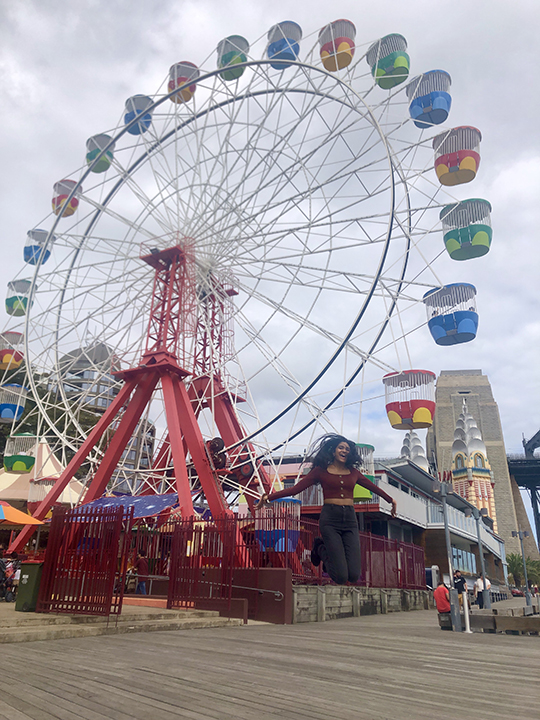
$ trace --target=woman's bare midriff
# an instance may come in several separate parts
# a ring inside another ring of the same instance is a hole
[[[324,504],[343,505],[354,505],[354,503],[352,499],[340,498],[330,498],[324,500]]]

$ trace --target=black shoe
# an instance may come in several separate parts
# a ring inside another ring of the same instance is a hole
[[[312,564],[316,567],[320,565],[322,559],[320,555],[320,549],[324,542],[321,537],[316,537],[313,543],[313,547],[311,551],[311,560]]]

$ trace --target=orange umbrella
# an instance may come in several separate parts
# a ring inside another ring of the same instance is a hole
[[[0,525],[4,524],[9,525],[17,524],[18,525],[39,525],[44,523],[14,508],[8,503],[4,501],[0,501]]]

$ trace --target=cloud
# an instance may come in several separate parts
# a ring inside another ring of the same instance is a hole
[[[477,286],[480,329],[476,342],[454,348],[438,348],[424,325],[408,341],[411,364],[436,371],[478,366],[491,379],[509,450],[520,452],[521,433],[531,436],[540,426],[540,392],[536,372],[539,337],[538,308],[539,147],[536,129],[539,104],[534,88],[534,71],[540,59],[535,35],[540,12],[537,2],[506,3],[476,2],[474,18],[464,0],[427,5],[418,1],[386,5],[383,12],[365,14],[354,1],[341,2],[338,13],[356,22],[360,46],[388,32],[402,32],[408,39],[413,73],[441,66],[453,75],[451,125],[472,124],[482,129],[482,161],[476,182],[455,189],[457,198],[484,197],[492,203],[494,236],[491,252],[484,258],[468,263],[454,263],[444,253],[435,267],[443,282],[471,282]],[[251,42],[263,37],[273,23],[293,16],[304,27],[305,47],[316,42],[316,32],[335,15],[326,1],[298,2],[294,9],[281,0],[268,4],[205,0],[161,3],[84,1],[71,5],[56,1],[35,2],[1,3],[4,22],[0,31],[0,75],[4,91],[0,144],[3,160],[0,203],[4,277],[6,282],[20,272],[25,231],[49,219],[52,184],[83,166],[86,138],[115,126],[121,118],[126,98],[136,93],[153,93],[165,82],[170,64],[185,59],[214,68],[216,45],[226,34],[243,33]],[[379,380],[384,371],[376,368],[365,391],[372,398],[363,408],[362,439],[391,454],[401,443],[401,436],[387,425]],[[426,322],[418,288],[417,303],[404,313],[404,322],[413,328]],[[291,359],[291,366],[301,365],[306,377],[316,364],[313,348],[308,342],[304,358]],[[274,412],[286,398],[275,391],[271,398],[261,400],[261,417]],[[380,356],[392,365],[409,362],[402,345],[399,360],[393,346]],[[347,428],[354,432],[355,409],[345,412]],[[437,231],[426,239],[442,250],[442,237]],[[368,98],[375,103],[382,91],[375,89]],[[391,326],[400,334],[398,319]]]

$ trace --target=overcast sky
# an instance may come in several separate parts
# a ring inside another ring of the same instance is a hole
[[[235,2],[231,0],[159,0],[78,0],[74,4],[52,0],[0,2],[1,144],[3,170],[0,191],[2,259],[5,283],[20,271],[25,233],[50,211],[51,185],[78,166],[86,138],[116,123],[128,95],[155,92],[173,62],[189,58],[198,64],[213,54],[218,41],[231,33],[259,39],[276,22],[287,19],[297,21],[308,35],[337,17],[350,18],[357,26],[357,39],[365,44],[393,31],[407,37],[413,73],[442,67],[451,74],[453,103],[450,126],[473,125],[482,130],[481,167],[470,196],[487,198],[491,202],[494,237],[491,251],[481,263],[460,269],[459,279],[478,285],[481,333],[475,342],[450,349],[439,348],[426,337],[412,343],[416,365],[435,371],[478,367],[489,377],[500,412],[508,452],[522,452],[522,433],[529,439],[540,427],[540,395],[538,373],[540,338],[539,292],[540,154],[538,123],[540,104],[535,78],[540,62],[538,35],[540,4],[535,0],[508,2],[453,0],[367,3],[345,0],[331,6],[325,1]],[[399,448],[401,439],[388,428],[376,432],[379,454],[388,454]]]

